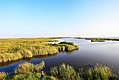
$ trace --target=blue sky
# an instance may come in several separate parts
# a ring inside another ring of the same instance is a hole
[[[0,0],[0,37],[40,37],[59,36],[73,36],[90,37],[117,36],[119,35],[119,0]]]

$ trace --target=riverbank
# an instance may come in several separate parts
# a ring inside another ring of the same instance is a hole
[[[58,40],[46,38],[21,38],[19,39],[0,39],[0,63],[11,62],[11,61],[15,61],[20,59],[31,58],[35,56],[43,56],[56,54],[60,52],[68,52],[73,51],[79,49],[78,45],[74,45],[73,43],[69,42],[59,42],[58,41]],[[55,42],[58,42],[57,45]],[[50,44],[53,43],[55,44]]]

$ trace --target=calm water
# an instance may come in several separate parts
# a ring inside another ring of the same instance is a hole
[[[32,62],[30,63],[36,64],[42,61],[45,61],[46,65],[46,69],[48,69],[53,66],[56,66],[63,63],[69,64],[75,67],[89,65],[93,65],[97,63],[101,64],[105,64],[112,67],[113,69],[118,71],[119,73],[119,43],[118,41],[114,41],[98,42],[90,42],[90,40],[77,39],[69,38],[62,38],[63,40],[68,41],[74,42],[74,43],[79,45],[80,47],[80,49],[71,53],[60,53],[56,55],[51,56],[47,56],[39,58],[34,58],[27,60],[23,60],[17,61],[13,63],[10,63],[6,65],[6,64],[0,66],[0,71],[10,72],[14,70],[18,65],[19,64],[20,64],[27,61],[28,62]]]

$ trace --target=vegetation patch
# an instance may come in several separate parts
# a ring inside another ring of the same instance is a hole
[[[35,65],[31,63],[25,63],[27,62],[18,65],[18,67],[14,70],[14,74],[13,76],[9,76],[4,72],[0,72],[0,80],[118,80],[119,78],[119,76],[115,73],[113,72],[111,68],[105,65],[101,65],[97,64],[95,66],[83,68],[79,67],[78,70],[69,65],[65,64],[60,64],[62,65],[52,67],[50,70],[50,72],[46,73],[48,72],[44,70],[45,66],[45,62],[43,61],[40,63]]]
[[[67,51],[65,52],[73,51],[79,49],[79,47],[70,42],[61,42],[57,44],[51,44],[47,42],[56,42],[58,41],[53,39],[47,38],[24,38],[22,39],[0,39],[0,63],[2,63],[14,61],[25,58],[31,58],[35,56],[43,56],[56,54],[62,51],[62,52]]]

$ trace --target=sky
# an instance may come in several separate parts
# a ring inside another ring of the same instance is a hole
[[[115,36],[119,36],[119,0],[0,0],[0,38],[25,37],[57,37],[55,36],[64,37],[98,37]]]

